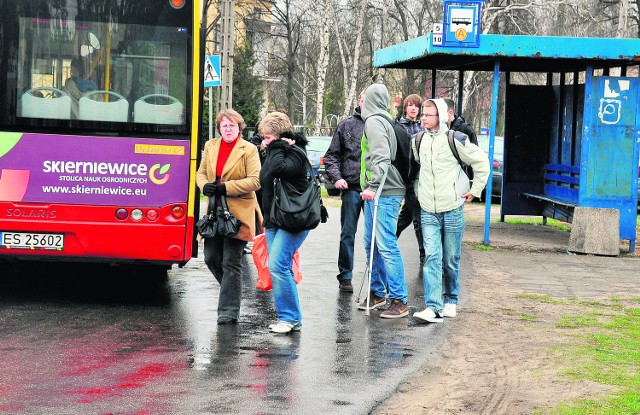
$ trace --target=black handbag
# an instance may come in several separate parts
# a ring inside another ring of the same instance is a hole
[[[196,222],[196,227],[199,233],[203,238],[208,239],[212,238],[216,235],[215,228],[215,216],[214,214],[215,198],[211,197],[210,196],[208,208],[206,214]]]
[[[311,165],[307,162],[307,172],[308,184],[303,191],[299,191],[294,185],[287,181],[276,177],[273,184],[274,190],[274,196],[270,211],[270,220],[272,224],[279,228],[292,232],[298,232],[316,228],[323,218],[320,191],[320,187],[313,173]]]
[[[220,201],[220,206],[216,206],[216,197],[210,197],[207,212],[196,224],[199,233],[204,239],[212,238],[217,235],[228,237],[236,235],[240,229],[241,223],[234,215],[230,213],[225,196],[222,195],[218,197]]]
[[[226,196],[220,195],[218,197],[221,205],[216,207],[216,234],[225,237],[231,237],[237,234],[241,226],[240,222],[229,210],[227,203]]]

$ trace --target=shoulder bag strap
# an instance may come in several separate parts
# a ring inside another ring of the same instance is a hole
[[[464,169],[464,164],[461,159],[457,150],[456,146],[454,142],[454,130],[449,130],[448,133],[448,142],[451,150],[454,156],[462,168]]]
[[[415,141],[416,152],[416,156],[415,158],[418,163],[420,163],[420,159],[419,158],[420,154],[419,154],[421,142],[424,134],[424,131],[419,131],[416,136]]]
[[[215,214],[215,204],[216,198],[215,196],[211,196],[210,198],[209,196],[209,201],[207,211],[207,215],[211,216],[209,215]]]
[[[225,195],[222,195],[218,196],[222,207],[224,212],[226,213],[229,212],[228,204],[227,203],[226,197]]]

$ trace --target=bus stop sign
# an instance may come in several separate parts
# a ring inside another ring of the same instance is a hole
[[[444,17],[442,46],[449,47],[479,47],[481,14],[481,9],[482,1],[450,1],[444,0]]]

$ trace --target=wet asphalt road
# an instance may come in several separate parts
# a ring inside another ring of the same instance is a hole
[[[330,221],[311,232],[300,251],[303,280],[298,288],[305,324],[301,332],[288,335],[273,335],[267,326],[277,319],[271,293],[255,290],[256,272],[250,255],[245,255],[244,293],[239,324],[217,326],[216,306],[219,288],[200,258],[193,259],[183,269],[173,268],[167,278],[137,280],[128,270],[84,264],[72,266],[39,265],[3,266],[0,288],[0,413],[26,414],[367,414],[411,373],[419,368],[442,342],[448,324],[421,324],[410,317],[396,320],[381,319],[376,309],[368,316],[357,310],[356,298],[365,272],[361,227],[357,237],[353,295],[338,292],[336,279],[339,230],[339,208],[330,207]],[[400,238],[409,290],[410,313],[423,308],[422,289],[415,236],[409,227]],[[470,266],[463,260],[463,276]]]

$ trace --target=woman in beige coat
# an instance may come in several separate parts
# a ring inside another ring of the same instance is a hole
[[[204,261],[221,286],[218,304],[218,324],[234,324],[238,322],[242,290],[242,256],[246,243],[252,240],[256,232],[256,218],[261,224],[261,216],[257,202],[255,191],[260,188],[259,175],[261,167],[257,147],[241,138],[241,133],[245,125],[242,116],[234,110],[228,109],[220,112],[216,118],[216,127],[222,137],[209,140],[205,145],[203,157],[196,176],[197,186],[201,189],[202,193],[210,198],[225,194],[230,212],[242,223],[239,232],[233,237],[217,236],[204,240]]]

